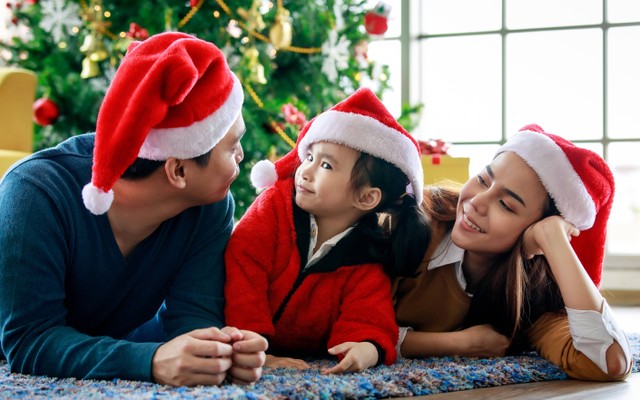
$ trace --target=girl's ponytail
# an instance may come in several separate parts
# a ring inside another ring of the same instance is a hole
[[[404,194],[397,205],[388,210],[386,225],[390,234],[390,239],[391,253],[385,266],[387,273],[392,276],[410,276],[414,275],[416,270],[423,259],[426,250],[431,239],[432,231],[429,221],[413,196],[408,194]]]

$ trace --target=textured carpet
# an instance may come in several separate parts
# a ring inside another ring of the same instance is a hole
[[[311,398],[334,399],[368,399],[424,395],[478,388],[530,382],[567,379],[567,375],[559,368],[531,352],[520,356],[485,359],[450,357],[415,360],[402,360],[391,366],[380,366],[361,373],[325,376],[319,373],[320,369],[334,364],[334,361],[320,360],[310,362],[314,369],[302,372],[286,369],[266,369],[260,382],[249,386],[228,385],[221,387],[172,388],[150,383],[119,380],[105,381],[48,378],[9,373],[6,363],[0,361],[0,399],[12,398],[45,399],[51,398],[80,399],[193,399],[197,398],[220,399],[307,399]],[[630,338],[634,360],[633,372],[640,372],[640,334],[631,334]]]

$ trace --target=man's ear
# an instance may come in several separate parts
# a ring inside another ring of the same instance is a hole
[[[363,211],[369,211],[375,209],[379,204],[381,200],[382,196],[380,188],[367,186],[367,187],[361,189],[356,199],[356,207]]]
[[[164,165],[165,176],[166,176],[168,183],[177,188],[182,189],[186,186],[186,171],[185,164],[184,160],[179,159],[172,157],[167,159]]]

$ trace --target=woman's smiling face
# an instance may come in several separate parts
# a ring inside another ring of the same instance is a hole
[[[476,176],[468,180],[461,190],[457,209],[456,220],[451,234],[453,242],[463,249],[490,257],[507,252],[512,248],[525,229],[533,223],[541,219],[547,206],[548,195],[537,174],[521,157],[512,152],[506,152],[500,154]]]

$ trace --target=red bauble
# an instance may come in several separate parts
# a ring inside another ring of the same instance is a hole
[[[134,22],[133,22],[131,23],[130,24],[129,30],[126,35],[126,36],[133,39],[142,41],[146,40],[149,36],[148,30],[143,28],[138,24]]]
[[[366,31],[370,34],[375,35],[382,35],[387,31],[388,27],[388,20],[386,16],[380,15],[370,11],[365,14],[364,23]]]
[[[38,125],[45,126],[53,124],[59,116],[59,108],[55,102],[45,97],[36,100],[33,105],[33,114],[34,120]]]

